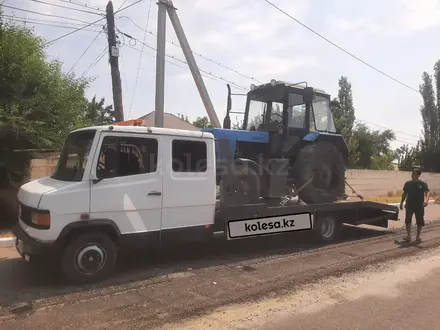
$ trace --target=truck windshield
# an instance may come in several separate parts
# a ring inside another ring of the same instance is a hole
[[[71,133],[68,136],[60,156],[56,171],[52,176],[52,178],[62,181],[81,181],[84,173],[90,151],[91,146],[96,133],[96,130],[86,130],[84,131],[79,131]]]

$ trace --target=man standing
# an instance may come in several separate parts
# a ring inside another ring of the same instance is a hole
[[[407,237],[403,239],[408,242],[412,241],[411,240],[411,229],[412,219],[413,215],[415,215],[417,227],[416,243],[420,243],[421,241],[420,235],[422,227],[424,226],[424,207],[428,206],[429,196],[429,189],[427,184],[419,179],[421,172],[419,169],[414,169],[412,172],[412,180],[407,181],[404,185],[403,189],[403,193],[400,205],[400,209],[403,210],[403,204],[406,198],[406,203],[405,207],[406,211],[405,221],[407,233]]]

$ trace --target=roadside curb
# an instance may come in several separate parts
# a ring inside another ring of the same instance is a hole
[[[15,246],[15,237],[8,237],[4,238],[0,238],[0,248],[12,247]]]

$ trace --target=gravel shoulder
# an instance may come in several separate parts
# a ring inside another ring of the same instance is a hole
[[[170,330],[178,329],[182,330],[199,329],[269,329],[273,330],[292,329],[292,323],[295,329],[326,329],[330,330],[349,329],[369,330],[374,329],[435,329],[440,320],[437,310],[440,300],[439,295],[432,293],[440,292],[440,284],[437,279],[440,274],[440,249],[436,248],[416,255],[370,266],[364,270],[346,274],[339,277],[332,276],[311,284],[304,285],[293,293],[283,296],[250,303],[230,306],[218,309],[214,312],[199,318],[176,324],[168,324],[159,328]]]

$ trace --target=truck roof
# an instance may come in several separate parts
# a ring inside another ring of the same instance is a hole
[[[178,129],[166,128],[143,126],[144,125],[136,126],[129,126],[107,125],[101,126],[96,126],[81,128],[74,131],[75,132],[79,131],[90,130],[127,133],[138,133],[157,135],[163,135],[174,136],[187,137],[207,139],[214,139],[213,133],[207,132],[197,131]]]

